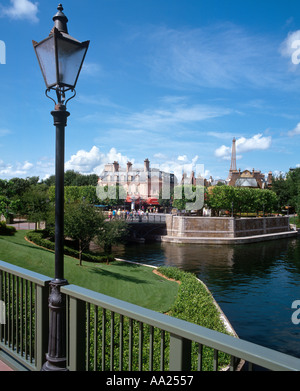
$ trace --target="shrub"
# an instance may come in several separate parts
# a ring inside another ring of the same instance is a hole
[[[0,235],[11,236],[15,234],[16,230],[16,228],[11,226],[7,226],[5,222],[0,222]]]
[[[160,371],[161,359],[164,359],[164,370],[169,370],[169,359],[170,337],[168,332],[164,332],[164,340],[160,330],[155,327],[150,337],[151,330],[149,326],[128,318],[126,316],[122,317],[122,339],[120,335],[120,315],[99,307],[88,305],[87,311],[89,321],[87,325],[88,333],[87,337],[89,349],[88,354],[89,360],[88,364],[90,371],[94,368],[98,370],[110,370],[110,363],[113,362],[113,370],[119,370],[120,347],[120,337],[122,340],[123,370],[139,371],[139,345],[142,344],[142,365],[144,370],[148,370],[150,365],[149,356],[150,343],[152,345],[153,353],[153,370]],[[206,290],[205,286],[198,281],[195,275],[173,267],[161,267],[157,270],[167,277],[181,282],[177,297],[173,306],[167,314],[208,328],[227,333],[225,327],[220,319],[220,315],[214,304],[211,294]],[[202,356],[202,369],[206,371],[213,371],[214,355],[214,350],[203,345]],[[192,370],[197,370],[199,346],[193,342],[191,358]],[[230,356],[219,351],[218,356],[218,370],[226,367],[230,362]],[[111,355],[111,334],[114,342],[113,357]],[[162,341],[164,341],[164,357],[161,356]],[[129,367],[131,349],[132,368]]]
[[[167,277],[181,282],[179,289],[178,294],[173,306],[169,312],[170,315],[207,328],[227,334],[229,334],[225,327],[220,318],[220,315],[213,301],[213,296],[208,292],[203,284],[199,282],[194,274],[172,267],[161,267],[157,270]],[[213,349],[203,346],[203,370],[212,370],[214,355]],[[230,357],[226,354],[219,351],[218,363],[219,369],[224,367],[230,363]],[[198,345],[196,343],[192,343],[192,370],[196,370],[197,364]]]
[[[27,239],[39,246],[46,248],[53,251],[55,250],[55,243],[48,239],[47,238],[48,234],[46,230],[37,230],[35,231],[31,231],[27,233]],[[82,260],[90,262],[98,262],[102,263],[106,262],[110,262],[114,260],[114,257],[111,255],[105,255],[86,253],[82,253]],[[79,259],[79,251],[73,248],[64,245],[64,254]]]

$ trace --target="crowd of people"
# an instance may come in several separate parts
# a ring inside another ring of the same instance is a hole
[[[108,214],[108,216],[109,220],[116,219],[125,219],[123,220],[138,218],[144,216],[148,217],[150,212],[151,213],[158,213],[158,208],[152,207],[154,208],[148,208],[145,210],[141,209],[135,210],[131,210],[131,211],[119,208],[117,209],[112,209],[114,210],[109,209]]]

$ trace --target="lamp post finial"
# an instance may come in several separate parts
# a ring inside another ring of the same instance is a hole
[[[61,3],[60,3],[57,8],[58,12],[54,15],[53,20],[55,22],[54,27],[57,28],[58,31],[61,32],[68,34],[68,30],[67,25],[68,19],[64,13],[63,12],[63,7]]]

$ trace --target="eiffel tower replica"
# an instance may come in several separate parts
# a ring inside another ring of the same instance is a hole
[[[236,164],[236,140],[234,137],[232,142],[231,159],[231,163],[229,173],[227,180],[229,182],[231,181],[232,177],[232,173],[237,171]]]

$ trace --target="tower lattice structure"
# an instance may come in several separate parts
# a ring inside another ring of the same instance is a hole
[[[228,180],[230,180],[232,176],[232,172],[237,170],[236,165],[236,140],[234,137],[232,143],[231,159],[231,163],[229,173]]]

